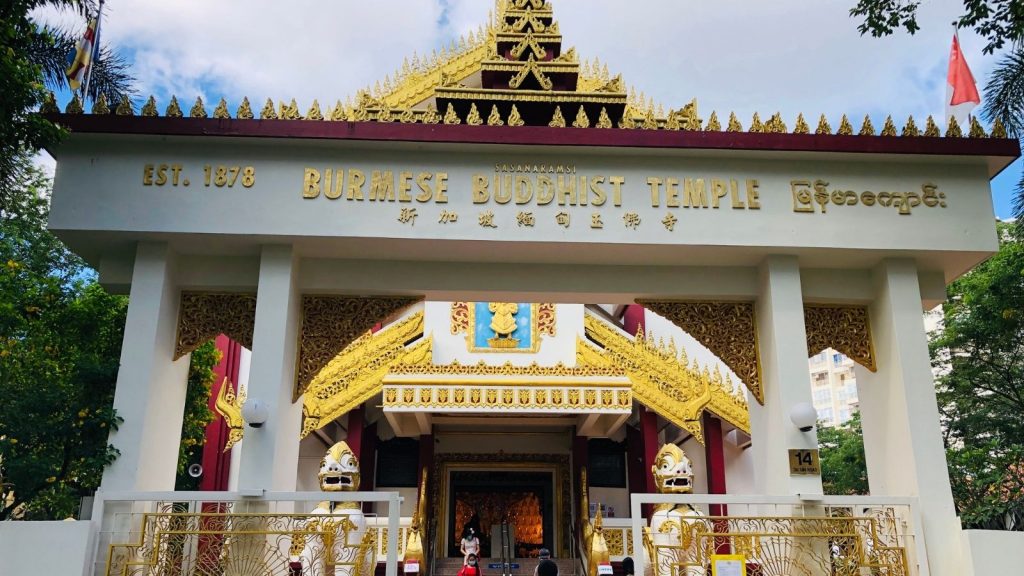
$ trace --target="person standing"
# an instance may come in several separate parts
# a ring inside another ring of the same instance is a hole
[[[460,550],[464,557],[464,566],[467,565],[470,556],[477,557],[480,551],[480,542],[473,527],[469,525],[466,529],[460,543]]]
[[[551,558],[550,551],[546,548],[541,548],[539,552],[540,561],[536,567],[534,576],[558,576],[558,566]]]

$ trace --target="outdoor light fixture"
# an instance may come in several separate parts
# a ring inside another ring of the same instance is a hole
[[[817,420],[817,411],[811,403],[802,402],[793,406],[790,411],[790,418],[794,425],[802,432],[810,432],[814,427]]]
[[[260,428],[267,421],[269,414],[269,410],[265,402],[256,398],[249,398],[242,407],[242,417],[252,428]]]

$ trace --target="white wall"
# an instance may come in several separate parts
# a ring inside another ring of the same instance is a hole
[[[1024,568],[1024,532],[989,531],[981,530],[963,530],[962,535],[964,566],[963,576],[1008,576],[1021,573]]]
[[[707,471],[705,451],[704,447],[698,442],[694,438],[690,438],[680,446],[686,455],[691,461],[694,476],[693,479],[693,488],[692,492],[696,494],[704,494],[708,493]]]
[[[614,508],[614,516],[609,516],[606,511],[604,517],[628,518],[630,514],[630,502],[628,489],[624,488],[613,488],[591,487],[589,490],[589,500],[591,504],[600,504],[604,506],[606,510],[610,507]]]
[[[532,432],[500,434],[481,434],[477,432],[449,432],[436,435],[437,443],[435,447],[436,453],[496,453],[501,450],[507,453],[523,453],[566,454],[570,452],[572,441],[569,435],[564,433],[536,433]]]
[[[754,494],[754,473],[752,453],[749,449],[743,449],[725,441],[724,446],[727,490],[729,494]]]
[[[95,544],[92,521],[57,521],[41,522],[13,521],[0,523],[0,576],[15,576],[32,574],[62,576],[91,574],[90,565]]]

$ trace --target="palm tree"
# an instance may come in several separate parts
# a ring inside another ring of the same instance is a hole
[[[993,122],[998,119],[1004,124],[1008,134],[1019,139],[1024,139],[1024,46],[1018,40],[1009,52],[1002,56],[984,89],[982,116],[988,121]],[[1013,213],[1019,227],[1024,228],[1024,172],[1016,187],[1013,208]]]

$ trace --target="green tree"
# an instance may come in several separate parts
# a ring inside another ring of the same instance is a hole
[[[208,404],[215,375],[212,368],[219,362],[221,355],[212,339],[192,352],[189,371],[182,434],[182,440],[179,451],[176,485],[177,490],[198,490],[200,479],[191,477],[187,472],[187,468],[194,463],[201,463],[202,449],[205,442],[206,427],[216,416],[209,408]]]
[[[938,373],[937,394],[944,426],[951,481],[959,514],[967,527],[995,527],[1024,529],[1024,469],[1021,464],[1024,453],[1024,246],[1020,228],[999,223],[1000,248],[997,254],[948,286],[942,325],[933,336],[930,345],[933,365]]]
[[[866,495],[869,491],[860,414],[855,412],[852,419],[842,426],[834,427],[818,426],[818,436],[823,487],[825,494],[836,495]]]

